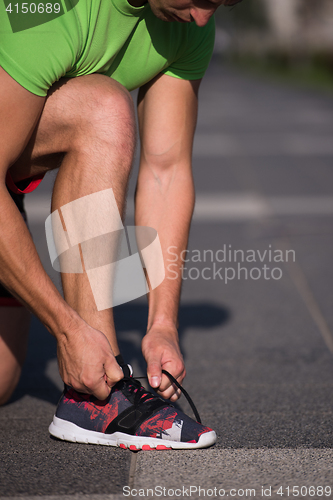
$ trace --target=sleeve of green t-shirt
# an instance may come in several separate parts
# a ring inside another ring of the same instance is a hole
[[[180,53],[179,57],[166,68],[163,73],[177,78],[191,80],[200,79],[204,76],[210,61],[213,51],[215,36],[215,20],[213,15],[205,27],[199,27],[194,23],[189,24],[189,32],[187,42],[184,48]]]

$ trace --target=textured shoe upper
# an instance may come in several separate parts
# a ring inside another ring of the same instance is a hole
[[[197,442],[199,438],[203,433],[213,430],[196,422],[182,412],[173,407],[166,407],[161,409],[142,423],[136,432],[136,436],[144,436],[179,442]]]
[[[79,393],[69,387],[65,391],[58,405],[56,412],[57,417],[71,422],[84,429],[109,434],[116,432],[122,432],[127,434],[180,442],[196,442],[203,433],[211,431],[209,427],[202,426],[161,398],[144,389],[137,379],[126,377],[114,386],[108,398],[103,401],[99,401],[93,396]]]
[[[80,393],[71,388],[66,389],[59,402],[56,412],[57,417],[71,422],[85,429],[104,433],[109,424],[122,412],[132,405],[130,401],[125,396],[118,388],[114,387],[106,400],[102,401],[97,400],[94,396]]]

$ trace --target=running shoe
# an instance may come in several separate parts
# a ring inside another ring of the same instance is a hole
[[[200,417],[196,411],[197,421],[195,421],[176,408],[169,402],[145,389],[137,379],[132,376],[127,365],[120,364],[124,371],[124,378],[113,387],[109,396],[105,401],[98,401],[94,396],[80,393],[69,387],[65,387],[49,429],[50,434],[59,439],[73,442],[117,446],[124,449],[139,450],[193,449],[209,447],[216,442],[216,435],[214,431],[200,423]],[[170,375],[173,382],[176,380]]]

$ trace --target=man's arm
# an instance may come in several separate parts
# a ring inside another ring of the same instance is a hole
[[[136,198],[136,225],[150,226],[157,230],[162,247],[166,274],[165,279],[161,285],[149,293],[149,312],[147,333],[142,342],[142,350],[148,365],[147,369],[150,385],[158,390],[163,397],[174,400],[179,396],[179,391],[171,385],[169,379],[161,373],[162,368],[167,370],[181,383],[186,374],[182,356],[180,352],[177,328],[181,283],[181,253],[187,246],[190,224],[194,206],[194,189],[191,166],[192,147],[197,115],[197,98],[200,80],[192,81],[182,80],[165,75],[160,75],[139,90],[138,109],[141,144],[141,156]]]

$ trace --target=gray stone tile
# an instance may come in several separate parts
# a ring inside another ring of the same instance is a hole
[[[166,496],[169,492],[171,498],[176,498],[177,493],[172,497],[172,490],[180,489],[182,493],[187,490],[181,497],[201,498],[209,496],[217,498],[222,497],[223,493],[221,489],[225,489],[225,497],[242,497],[263,498],[262,489],[272,488],[270,498],[285,498],[287,494],[286,487],[303,486],[304,498],[311,498],[309,491],[309,486],[327,486],[332,487],[333,450],[294,449],[278,450],[259,449],[255,450],[223,450],[216,448],[205,450],[200,450],[189,452],[180,451],[161,454],[141,453],[138,458],[136,479],[134,485],[136,489],[156,488],[157,492],[165,490]],[[277,494],[278,489],[283,486],[283,496]],[[245,490],[254,489],[256,493],[248,491],[246,496]],[[266,496],[271,492],[266,491]],[[154,470],[153,476],[150,470]]]
[[[13,496],[95,494],[104,494],[119,493],[124,485],[128,483],[130,458],[131,452],[116,448],[69,443],[56,440],[48,435],[47,428],[50,421],[46,416],[34,418],[33,412],[27,412],[26,418],[18,418],[10,420],[1,419],[1,443],[0,460],[2,464],[0,468],[0,496]]]

